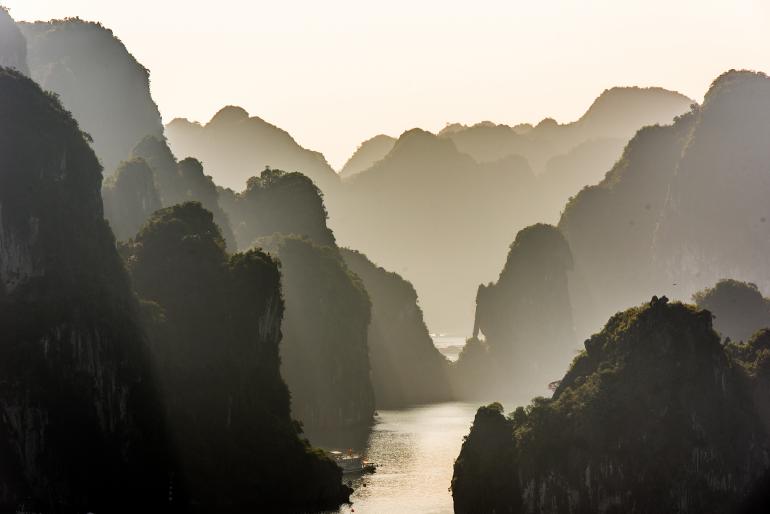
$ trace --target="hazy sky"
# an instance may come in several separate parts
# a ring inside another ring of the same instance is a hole
[[[448,122],[471,123],[487,119],[511,124],[551,116],[563,122],[577,118],[603,89],[616,85],[657,85],[677,90],[700,101],[711,80],[728,68],[751,68],[770,72],[770,0],[527,0],[396,0],[373,2],[363,0],[251,1],[221,0],[0,0],[18,21],[76,16],[99,21],[113,30],[140,62],[151,70],[152,91],[166,122],[180,116],[206,122],[222,105],[235,104],[289,131],[303,146],[321,151],[338,168],[363,140],[381,132],[396,136],[415,125],[435,131]]]

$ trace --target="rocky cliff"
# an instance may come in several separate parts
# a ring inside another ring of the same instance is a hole
[[[211,214],[198,203],[187,203],[157,211],[126,250],[126,258],[136,289],[148,308],[154,354],[167,408],[171,445],[179,459],[174,482],[179,509],[191,512],[305,512],[336,508],[348,498],[349,490],[341,484],[341,471],[334,463],[299,438],[298,425],[290,419],[290,395],[280,373],[279,347],[284,307],[281,290],[281,279],[277,262],[258,250],[227,256],[223,237]]]
[[[93,147],[107,174],[112,174],[121,161],[128,158],[132,148],[146,135],[162,136],[163,128],[159,111],[151,96],[148,71],[131,55],[121,41],[108,29],[97,23],[87,22],[74,17],[63,20],[19,24],[28,42],[28,58],[31,75],[43,88],[57,93],[66,109],[70,110],[83,129],[93,137]]]
[[[0,67],[9,67],[28,75],[29,71],[27,61],[27,43],[25,38],[5,7],[0,6]]]
[[[407,405],[449,400],[453,397],[449,379],[449,362],[435,347],[425,324],[415,291],[412,285],[397,274],[388,271],[369,261],[365,254],[344,248],[340,253],[349,269],[362,280],[372,304],[372,315],[368,331],[368,342],[373,384],[377,408],[401,408]]]
[[[656,297],[648,304],[614,315],[602,331],[585,342],[585,349],[575,359],[551,399],[536,398],[527,408],[519,408],[507,418],[501,412],[480,412],[456,462],[452,486],[456,512],[565,513],[569,512],[708,513],[729,512],[738,507],[768,466],[768,435],[751,397],[750,377],[724,349],[711,324],[711,313]],[[491,441],[484,434],[497,426],[496,433],[508,434]],[[501,485],[500,468],[513,482]],[[480,510],[475,505],[491,505],[496,507]],[[491,457],[499,455],[502,463]]]
[[[84,134],[58,101],[28,78],[4,68],[0,72],[0,237],[0,404],[0,510],[12,512],[23,503],[28,510],[51,512],[135,512],[137,508],[154,508],[165,496],[168,478],[160,433],[162,429],[144,333],[139,324],[138,308],[116,249],[114,237],[103,217],[100,166]]]

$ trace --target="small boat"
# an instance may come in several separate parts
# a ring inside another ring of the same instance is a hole
[[[345,453],[338,451],[330,451],[329,454],[335,462],[342,470],[343,474],[372,473],[376,472],[376,464],[366,461],[361,455],[353,453],[351,449],[350,449]]]

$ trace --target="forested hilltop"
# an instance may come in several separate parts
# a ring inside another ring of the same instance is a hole
[[[578,338],[596,327],[596,319],[651,291],[660,290],[679,297],[690,296],[703,310],[654,296],[649,304],[613,315],[602,330],[588,338],[561,380],[552,381],[553,397],[537,399],[506,416],[498,403],[480,409],[454,468],[453,491],[456,512],[730,512],[754,509],[754,501],[769,503],[761,491],[766,481],[768,437],[765,363],[770,307],[760,291],[766,287],[768,265],[759,258],[767,241],[766,204],[758,199],[767,193],[770,78],[761,73],[732,70],[715,79],[702,105],[677,118],[672,125],[642,128],[630,142],[622,157],[599,185],[588,187],[568,203],[559,225],[562,253],[571,257],[556,275],[540,271],[560,253],[551,250],[524,262],[521,274],[525,281],[505,297],[496,292],[504,282],[505,269],[497,285],[481,286],[477,298],[477,328],[487,340],[471,339],[457,365],[466,380],[484,380],[500,361],[493,358],[500,328],[508,326],[509,340],[520,357],[507,366],[513,376],[522,375],[517,366],[538,366],[538,351],[569,357],[569,333],[554,334],[555,327],[575,319]],[[562,304],[564,311],[537,321],[539,314]],[[533,378],[543,384],[555,378],[540,371]],[[551,290],[556,294],[541,305],[538,298]],[[507,270],[519,242],[524,230],[511,248]],[[544,282],[531,290],[525,284],[539,278]]]
[[[408,130],[395,139],[381,134],[364,142],[337,176],[321,154],[302,148],[289,134],[239,107],[225,106],[205,125],[178,118],[165,127],[173,152],[202,159],[219,185],[239,192],[256,171],[268,167],[306,174],[324,192],[330,225],[342,246],[358,249],[379,265],[410,280],[419,294],[427,323],[433,331],[467,334],[472,328],[473,297],[478,284],[494,279],[504,261],[504,252],[519,230],[538,222],[555,223],[566,200],[586,185],[597,183],[619,157],[625,144],[641,126],[653,123],[670,123],[674,117],[688,111],[693,101],[680,94],[659,88],[612,88],[602,93],[578,121],[562,124],[548,118],[535,126],[523,124],[513,127],[486,122],[472,126],[450,125],[436,135],[420,129]],[[452,281],[442,279],[452,274]]]
[[[770,509],[770,165],[770,77],[761,72],[731,69],[713,80],[700,106],[680,93],[659,88],[607,88],[575,122],[449,124],[436,133],[417,128],[365,140],[337,174],[321,153],[304,148],[287,132],[235,105],[222,108],[205,124],[179,118],[163,126],[147,70],[108,27],[76,18],[19,24],[0,6],[0,512],[95,513],[171,512],[176,513],[333,512],[385,481],[399,490],[411,479],[419,492],[450,466],[432,467],[435,454],[455,460],[449,498],[447,476],[437,480],[457,513],[760,513]],[[384,472],[371,478],[343,475],[339,450],[371,450],[376,438]],[[469,336],[455,363],[443,356],[433,339]],[[454,437],[470,423],[471,401],[481,405],[466,438]],[[422,415],[430,427],[409,424]]]
[[[572,512],[675,512],[711,513],[732,512],[739,508],[767,467],[768,434],[760,414],[765,398],[758,406],[752,399],[752,389],[764,387],[758,376],[720,344],[720,337],[712,330],[712,314],[683,304],[670,304],[667,299],[654,297],[650,303],[612,316],[603,330],[585,342],[585,349],[576,357],[551,399],[539,398],[506,416],[500,404],[481,407],[456,462],[452,484],[455,512],[567,513]],[[757,342],[744,351],[750,360]]]
[[[5,67],[0,70],[0,242],[0,335],[2,358],[0,402],[4,413],[0,421],[0,510],[11,512],[24,501],[32,509],[47,512],[78,512],[93,511],[134,512],[141,507],[161,504],[167,485],[169,465],[160,405],[147,341],[131,285],[116,250],[114,238],[104,219],[100,194],[101,168],[85,134],[61,104],[33,81]]]

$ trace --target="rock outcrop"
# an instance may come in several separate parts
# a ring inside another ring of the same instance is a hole
[[[397,274],[386,270],[369,261],[365,255],[349,249],[342,249],[341,254],[349,269],[362,280],[372,304],[372,315],[368,333],[368,344],[376,406],[380,408],[402,408],[409,405],[449,400],[453,397],[449,379],[449,362],[435,347],[424,322],[416,293],[412,285]]]
[[[5,7],[0,6],[0,67],[9,67],[27,75],[29,74],[27,59],[27,43],[25,38]]]
[[[0,69],[0,256],[0,492],[0,510],[14,512],[23,505],[26,510],[48,512],[131,512],[157,508],[167,495],[168,477],[161,434],[163,428],[149,359],[147,341],[140,324],[139,311],[103,212],[101,195],[101,166],[76,122],[55,97],[47,94],[32,80],[8,69]]]
[[[167,408],[171,444],[179,463],[174,478],[177,505],[184,512],[303,512],[333,509],[348,499],[349,489],[341,484],[341,471],[333,462],[299,438],[298,425],[290,419],[290,395],[280,373],[279,347],[284,308],[278,263],[259,250],[227,256],[223,237],[211,214],[198,203],[186,203],[157,211],[126,250],[126,260],[137,291],[145,302],[154,355]]]
[[[527,408],[519,408],[507,418],[500,412],[480,412],[456,462],[452,486],[456,512],[567,513],[571,512],[706,513],[731,512],[742,503],[767,468],[768,434],[751,399],[750,377],[729,355],[711,326],[712,314],[683,304],[669,304],[666,298],[653,297],[651,303],[614,315],[602,331],[585,342],[585,350],[577,356],[551,399],[536,398]],[[494,430],[496,434],[507,433],[508,437],[491,438],[485,434]],[[501,485],[501,468],[512,481]]]
[[[97,23],[87,22],[76,17],[63,20],[19,24],[28,42],[28,60],[32,78],[44,88],[58,94],[65,108],[70,110],[80,125],[93,139],[93,148],[107,173],[112,173],[122,161],[128,159],[132,148],[146,135],[163,136],[163,127],[158,109],[151,96],[148,71],[131,55],[121,41],[108,29]]]

